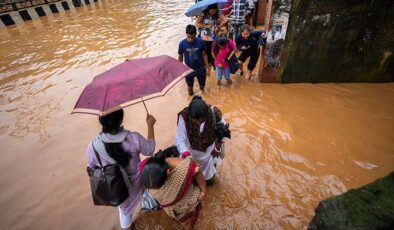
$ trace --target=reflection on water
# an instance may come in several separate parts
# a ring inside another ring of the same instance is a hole
[[[0,139],[2,147],[0,166],[0,229],[111,229],[118,224],[116,208],[93,207],[89,193],[89,186],[85,169],[86,162],[85,153],[86,145],[99,130],[97,118],[89,115],[69,115],[84,86],[96,75],[129,58],[168,54],[175,57],[179,40],[184,36],[184,26],[192,21],[183,16],[183,12],[193,1],[175,0],[171,2],[165,1],[118,0],[120,1],[105,1],[5,29],[0,31]],[[322,199],[368,183],[394,170],[394,120],[394,84],[323,84],[267,85],[235,78],[234,86],[216,86],[213,75],[208,80],[207,92],[203,96],[208,102],[220,106],[230,124],[233,138],[227,143],[225,160],[218,172],[216,184],[210,188],[196,229],[302,229],[306,227],[318,202]],[[156,127],[157,149],[164,148],[174,142],[176,115],[189,101],[185,83],[176,86],[166,97],[147,102],[148,109],[158,120]],[[141,229],[179,229],[179,225],[166,217],[162,211],[143,215],[136,224]],[[126,109],[125,126],[146,135],[144,106],[137,105]]]
[[[60,14],[56,14],[49,18],[45,17],[0,31],[0,45],[5,48],[0,50],[0,80],[0,104],[6,104],[12,100],[14,107],[1,110],[1,114],[20,106],[24,108],[22,99],[32,101],[39,101],[39,105],[31,109],[40,110],[48,116],[54,112],[51,108],[57,106],[52,104],[63,100],[63,93],[59,94],[59,89],[63,92],[80,89],[81,85],[87,84],[93,76],[128,58],[150,56],[159,53],[167,53],[174,56],[176,52],[177,42],[183,35],[184,28],[180,25],[189,20],[182,16],[183,11],[190,3],[181,1],[170,3],[162,1],[120,1],[108,2],[104,1]],[[8,131],[23,136],[33,130],[40,129],[42,122],[35,122],[28,128],[24,125],[20,125]],[[25,117],[23,113],[18,116]],[[32,115],[30,110],[28,116]],[[44,98],[39,98],[45,94]]]

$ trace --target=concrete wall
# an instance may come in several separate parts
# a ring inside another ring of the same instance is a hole
[[[297,82],[394,82],[394,0],[293,0],[284,52],[284,57],[282,68],[281,81],[285,83]]]

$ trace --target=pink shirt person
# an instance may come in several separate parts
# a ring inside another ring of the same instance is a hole
[[[228,62],[226,62],[226,59],[232,51],[232,50],[236,49],[235,47],[235,43],[230,39],[228,39],[228,43],[223,47],[219,47],[219,49],[217,52],[216,57],[214,62],[215,66],[218,66],[218,64],[221,64],[221,68],[224,69],[228,68],[229,66]]]

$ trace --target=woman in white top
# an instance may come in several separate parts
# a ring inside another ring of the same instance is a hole
[[[190,155],[194,160],[198,161],[201,170],[207,182],[207,185],[213,185],[213,179],[216,173],[216,167],[221,163],[220,152],[221,152],[222,140],[217,140],[217,136],[215,128],[217,123],[225,123],[222,117],[221,111],[217,108],[206,104],[200,96],[194,96],[189,106],[183,109],[178,115],[178,124],[176,136],[176,143],[178,151],[182,154],[182,157],[186,157]]]

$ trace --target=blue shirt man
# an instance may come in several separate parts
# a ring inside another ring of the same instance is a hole
[[[195,71],[185,77],[188,88],[189,95],[193,95],[194,93],[193,91],[194,79],[196,76],[200,86],[200,90],[204,90],[206,78],[206,75],[209,74],[207,53],[206,52],[206,47],[205,42],[201,39],[196,37],[197,31],[195,25],[188,25],[186,28],[186,38],[182,40],[179,44],[178,53],[178,60],[182,62],[185,61],[185,64]]]

